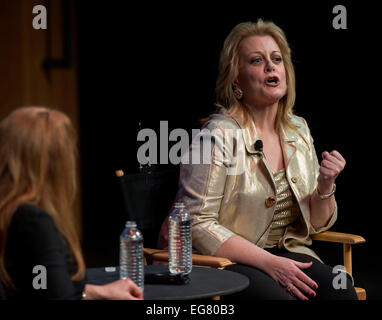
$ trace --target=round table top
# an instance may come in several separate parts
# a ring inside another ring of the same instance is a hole
[[[236,272],[205,267],[193,266],[189,283],[185,284],[151,284],[145,283],[144,288],[144,300],[189,300],[206,298],[231,294],[245,289],[249,284],[248,278]],[[96,284],[100,285],[112,282],[119,279],[119,267],[111,267],[107,268],[87,268],[87,279],[89,284]],[[145,267],[145,274],[150,273],[159,273],[168,272],[168,265],[154,266],[150,265]]]

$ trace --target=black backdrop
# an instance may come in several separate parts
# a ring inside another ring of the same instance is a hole
[[[346,169],[337,180],[337,199],[339,207],[339,217],[333,230],[361,234],[368,242],[354,253],[371,257],[376,251],[381,221],[378,194],[379,168],[376,151],[379,146],[379,120],[376,108],[380,107],[378,96],[378,59],[375,55],[375,20],[371,19],[373,8],[363,2],[356,5],[353,1],[341,1],[347,10],[347,30],[335,30],[332,26],[334,2],[267,2],[253,1],[249,3],[238,1],[211,4],[180,1],[174,4],[143,2],[138,6],[121,5],[122,1],[94,2],[78,1],[78,35],[80,86],[80,121],[84,226],[84,245],[109,259],[110,264],[118,263],[118,237],[126,219],[118,183],[114,176],[114,170],[127,167],[131,173],[139,167],[136,159],[138,122],[143,121],[143,127],[159,130],[159,120],[169,120],[169,129],[184,128],[190,133],[192,128],[200,128],[199,119],[214,111],[214,90],[219,52],[228,33],[239,22],[256,20],[260,17],[275,22],[285,31],[292,50],[296,74],[297,88],[296,114],[305,118],[310,126],[320,161],[322,151],[335,149],[341,152],[347,161]]]

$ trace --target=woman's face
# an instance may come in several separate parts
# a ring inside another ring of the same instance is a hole
[[[286,81],[285,69],[281,52],[277,44],[271,36],[251,36],[242,40],[239,50],[239,73],[236,84],[243,92],[243,101],[250,105],[259,106],[263,106],[272,105],[278,102],[286,93],[287,86]]]

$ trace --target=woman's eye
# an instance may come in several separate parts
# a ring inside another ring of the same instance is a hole
[[[251,59],[251,63],[253,64],[257,64],[261,62],[262,60],[262,58],[259,57]]]
[[[282,58],[280,57],[276,57],[275,56],[274,61],[278,63],[282,61]]]

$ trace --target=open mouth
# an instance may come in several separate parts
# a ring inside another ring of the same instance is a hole
[[[271,77],[267,78],[265,82],[266,84],[266,85],[274,87],[279,85],[277,84],[281,83],[280,82],[279,78],[276,76]]]

